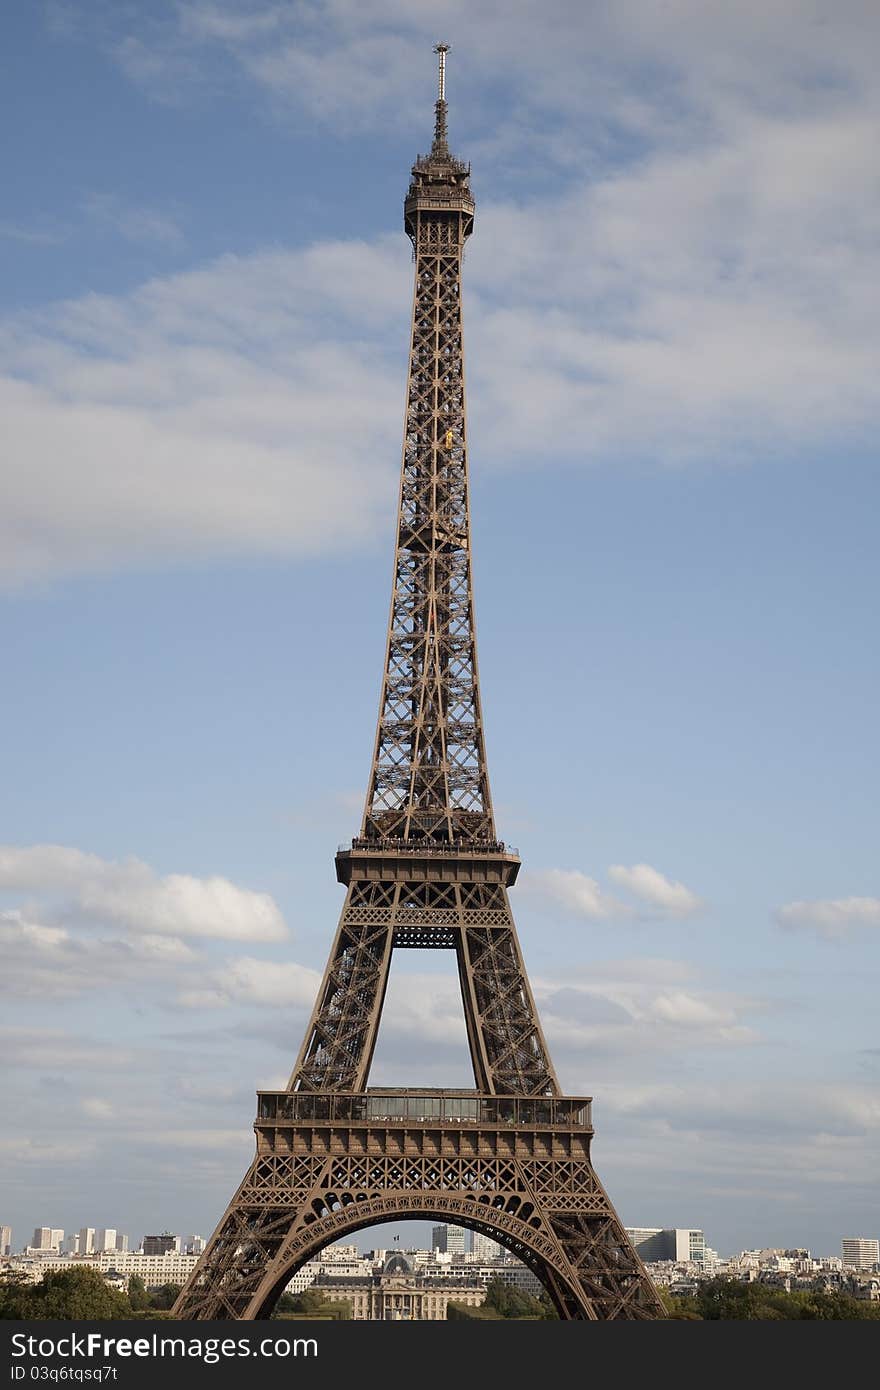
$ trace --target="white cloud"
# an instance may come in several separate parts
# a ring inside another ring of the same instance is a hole
[[[521,883],[524,891],[530,895],[544,898],[577,916],[598,920],[628,915],[630,910],[621,902],[603,891],[595,880],[577,870],[550,869],[522,874]]]
[[[860,927],[880,927],[880,899],[871,897],[849,897],[832,900],[795,901],[777,909],[776,918],[780,925],[792,929],[811,929],[827,939],[839,940],[849,936]]]
[[[723,1006],[685,991],[677,991],[673,993],[657,995],[651,1002],[651,1012],[655,1018],[688,1028],[727,1027],[735,1022],[736,1014],[732,1008]]]
[[[611,865],[608,870],[608,876],[615,884],[669,916],[682,917],[689,916],[700,910],[703,905],[701,899],[681,883],[669,879],[648,864],[640,863],[629,867],[622,865]]]
[[[493,16],[468,14],[468,38],[454,54],[463,144],[477,157],[478,220],[468,255],[466,294],[472,440],[484,464],[531,467],[629,458],[718,463],[843,445],[857,449],[876,435],[875,328],[880,309],[876,243],[880,196],[873,174],[878,110],[871,64],[877,9],[857,5],[830,25],[792,23],[787,6],[737,5],[683,0],[662,23],[625,3],[590,15],[557,0],[537,42],[530,6],[510,3],[501,28]],[[93,295],[0,325],[0,394],[10,463],[0,535],[0,576],[12,585],[60,573],[233,555],[300,555],[367,544],[392,510],[411,264],[402,231],[376,240],[229,257],[116,297]],[[122,16],[117,52],[128,71],[165,89],[177,62],[197,71],[226,54],[257,86],[345,129],[403,119],[428,134],[434,17],[421,8],[377,0],[362,5],[299,7],[184,4],[164,22]],[[174,241],[166,212],[132,208],[129,234]],[[505,120],[479,106],[505,84]],[[122,226],[129,213],[112,199],[104,214]]]
[[[109,1120],[113,1115],[113,1107],[111,1103],[104,1099],[92,1096],[83,1098],[80,1103],[82,1112],[89,1120]]]
[[[254,1143],[252,1137],[240,1129],[227,1129],[207,1128],[191,1129],[151,1128],[137,1133],[137,1141],[166,1149],[177,1149],[197,1151],[205,1149],[211,1151],[218,1149],[229,1149],[235,1151],[249,1151]]]
[[[426,1045],[430,1048],[462,1046],[466,1036],[461,989],[458,979],[420,972],[392,971],[382,1017],[381,1032],[383,1051],[395,1054],[402,1062],[413,1047]]]
[[[146,865],[131,865],[122,875],[82,885],[79,895],[80,910],[88,917],[116,923],[131,930],[252,941],[277,941],[287,934],[280,912],[270,895],[240,888],[220,876],[203,879],[177,874],[158,879]]]
[[[551,1048],[569,1065],[572,1054],[652,1057],[674,1051],[688,1052],[695,1047],[741,1047],[757,1043],[759,1036],[746,1019],[765,1007],[759,1000],[704,984],[696,967],[686,961],[637,958],[620,961],[598,961],[586,971],[573,970],[566,978],[541,977],[533,982],[537,1004]]]
[[[34,1027],[11,1025],[0,1025],[0,1047],[7,1067],[19,1069],[32,1068],[49,1070],[60,1069],[64,1071],[81,1070],[90,1073],[107,1069],[113,1070],[128,1069],[132,1063],[132,1052],[115,1041],[113,1047],[108,1047],[105,1040],[85,1038],[50,1027]]]
[[[112,193],[92,193],[83,203],[84,211],[96,226],[116,232],[125,239],[138,244],[153,244],[172,249],[178,249],[184,242],[183,232],[175,219],[167,213],[157,208],[127,204]]]
[[[523,874],[520,881],[527,893],[562,907],[567,913],[593,920],[635,918],[638,914],[634,907],[604,890],[596,880],[580,871],[555,868]],[[665,918],[686,917],[700,910],[704,903],[681,883],[670,880],[649,865],[642,863],[631,866],[612,865],[607,872],[611,881],[653,908],[656,914]]]
[[[607,1088],[607,1097],[603,1103],[608,1109],[635,1116],[654,1117],[680,1128],[738,1130],[748,1125],[756,1135],[779,1136],[798,1130],[829,1135],[865,1134],[880,1130],[880,1103],[874,1090],[852,1083],[837,1085],[819,1081],[787,1080],[784,1084],[778,1077],[770,1077],[756,1084],[736,1080],[720,1088],[703,1082],[663,1083],[644,1086],[625,1084]]]
[[[49,231],[20,225],[3,220],[0,223],[0,238],[2,238],[27,244],[51,246],[59,244],[64,238],[64,234],[60,231]]]
[[[405,247],[382,240],[374,246],[327,244],[301,252],[224,258],[205,269],[151,282],[127,297],[93,296],[0,323],[0,398],[5,424],[4,508],[0,528],[0,582],[13,584],[66,572],[245,554],[312,554],[337,545],[361,545],[375,534],[392,501],[400,419],[399,351],[406,334],[408,260]],[[381,335],[391,313],[397,321],[394,371],[389,368]]]
[[[321,979],[319,972],[292,962],[269,961],[250,957],[243,957],[229,961],[221,968],[210,973],[206,987],[182,992],[179,1002],[186,1007],[195,1008],[223,1007],[231,1003],[263,1005],[270,1007],[293,1007],[312,1008]]]
[[[20,998],[65,998],[101,990],[110,985],[136,981],[141,986],[179,978],[181,969],[187,969],[197,962],[197,956],[185,942],[173,937],[108,938],[31,921],[19,910],[0,911],[0,948],[2,952],[4,985],[10,993]]]
[[[0,846],[0,890],[28,890],[45,896],[60,891],[67,895],[64,901],[43,908],[43,914],[65,923],[109,924],[143,935],[140,942],[141,954],[169,960],[188,959],[188,949],[180,941],[163,947],[159,937],[198,937],[256,941],[278,941],[288,934],[281,914],[271,895],[239,887],[221,876],[203,878],[182,874],[158,875],[147,864],[133,858],[117,863],[65,846],[41,845],[28,847]],[[21,929],[32,934],[54,929],[24,924]]]

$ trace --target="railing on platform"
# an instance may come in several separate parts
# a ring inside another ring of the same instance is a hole
[[[460,1124],[591,1129],[590,1097],[558,1097],[482,1096],[460,1093],[399,1091],[358,1093],[259,1092],[257,1122],[289,1123],[302,1121],[355,1122],[412,1122],[421,1125],[432,1122]]]

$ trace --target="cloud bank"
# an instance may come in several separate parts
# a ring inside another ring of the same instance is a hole
[[[28,909],[30,914],[41,913],[46,924],[21,925],[49,944],[67,938],[66,926],[79,925],[120,927],[141,937],[141,948],[149,940],[159,954],[170,955],[172,949],[162,942],[165,937],[195,937],[262,942],[283,940],[288,933],[279,909],[270,895],[239,887],[223,877],[200,878],[184,874],[159,875],[146,864],[134,858],[121,862],[107,861],[74,848],[51,844],[26,847],[0,846],[0,892],[28,892],[38,896]]]
[[[640,863],[632,866],[610,865],[607,875],[614,885],[632,895],[640,905],[625,901],[602,889],[597,881],[581,871],[555,868],[522,874],[521,881],[524,890],[532,897],[542,901],[551,909],[560,908],[568,914],[590,920],[630,919],[650,917],[681,920],[702,911],[703,901],[682,883],[671,880],[648,864]]]
[[[479,207],[465,287],[472,446],[481,467],[547,468],[556,463],[719,466],[867,447],[880,425],[876,384],[880,194],[874,174],[878,104],[870,53],[877,8],[838,6],[833,24],[792,22],[788,6],[726,5],[683,0],[659,24],[640,4],[584,10],[559,1],[536,46],[532,6],[511,3],[502,25],[469,11],[461,56],[458,140],[475,162]],[[0,322],[0,400],[6,434],[0,581],[14,586],[61,574],[245,555],[299,556],[368,545],[390,512],[399,450],[411,266],[405,237],[400,233],[233,256],[114,295],[88,295]],[[296,6],[186,3],[162,21],[102,10],[102,40],[134,81],[164,83],[182,60],[193,78],[221,61],[247,80],[247,92],[352,133],[411,111],[412,130],[427,129],[433,14],[389,1],[357,7],[312,6],[308,26]],[[162,209],[132,208],[93,194],[93,210],[123,236],[172,245],[180,230]],[[508,88],[499,123],[498,89]]]
[[[795,901],[780,908],[775,916],[781,926],[794,930],[812,930],[829,940],[840,940],[852,937],[859,928],[880,928],[880,899],[871,897],[852,897],[830,900]]]

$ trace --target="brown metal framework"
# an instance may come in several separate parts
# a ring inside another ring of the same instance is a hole
[[[336,855],[337,878],[348,890],[327,967],[287,1091],[259,1095],[256,1158],[174,1308],[177,1318],[250,1319],[268,1316],[291,1273],[330,1241],[375,1222],[403,1217],[448,1218],[490,1234],[533,1266],[564,1319],[652,1318],[664,1315],[657,1295],[590,1163],[590,1099],[561,1097],[525,970],[507,892],[519,872],[519,856],[496,837],[483,739],[472,594],[461,296],[462,253],[475,216],[467,166],[451,156],[446,138],[445,46],[439,44],[440,82],[432,150],[416,160],[405,204],[405,227],[414,247],[415,285],[394,578],[382,691],[371,774],[360,834]],[[456,950],[476,1090],[468,1093],[366,1089],[394,948]]]

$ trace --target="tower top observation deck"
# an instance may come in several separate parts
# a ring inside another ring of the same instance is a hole
[[[438,55],[439,80],[437,100],[435,104],[435,122],[433,143],[429,155],[418,155],[411,171],[412,175],[404,206],[404,225],[407,233],[415,243],[417,232],[417,214],[463,214],[465,218],[464,236],[471,233],[475,206],[474,199],[469,187],[470,165],[455,158],[450,151],[447,138],[447,105],[445,93],[446,58],[450,46],[438,43],[434,50]]]

